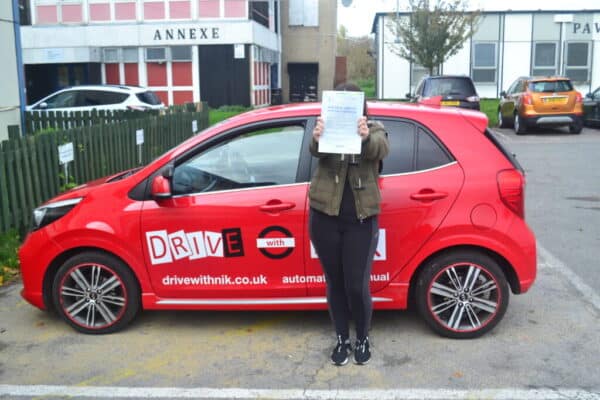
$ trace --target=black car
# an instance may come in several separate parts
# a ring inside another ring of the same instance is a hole
[[[585,125],[594,126],[600,126],[600,86],[594,92],[587,94],[584,100],[583,99],[584,123]]]
[[[425,76],[419,83],[416,88],[414,95],[408,95],[411,102],[420,103],[432,97],[441,96],[441,106],[454,106],[476,110],[480,110],[480,99],[476,91],[475,86],[470,77],[466,76],[441,75],[439,76]]]

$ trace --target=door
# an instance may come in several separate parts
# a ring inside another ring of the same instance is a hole
[[[264,125],[223,134],[209,144],[185,154],[175,161],[171,181],[172,198],[164,201],[146,201],[143,208],[141,226],[147,266],[155,292],[162,298],[208,299],[215,298],[244,299],[274,297],[295,297],[307,295],[304,282],[295,283],[287,278],[303,274],[304,214],[308,183],[297,183],[298,168],[305,130],[303,121],[293,121],[274,125]]]
[[[379,221],[379,241],[372,266],[370,288],[373,293],[387,286],[435,231],[445,217],[459,192],[464,180],[464,175],[460,167],[432,133],[409,121],[385,119],[381,121],[385,125],[390,145],[390,152],[384,161],[380,181],[380,186],[382,193],[382,210]],[[307,279],[309,296],[325,295],[325,284],[316,254],[311,251],[307,265]]]
[[[304,63],[289,63],[288,68],[290,88],[290,102],[317,101],[318,93],[318,64]]]

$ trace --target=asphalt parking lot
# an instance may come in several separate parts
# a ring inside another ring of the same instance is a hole
[[[600,374],[597,369],[600,358],[600,305],[597,282],[600,219],[595,201],[575,203],[567,197],[600,197],[599,173],[590,168],[573,176],[569,168],[580,170],[579,164],[593,166],[600,151],[600,130],[586,129],[581,135],[570,135],[559,130],[516,137],[511,130],[496,130],[498,137],[516,154],[528,173],[527,217],[539,240],[538,279],[528,294],[512,297],[505,317],[492,332],[476,340],[453,340],[442,338],[431,332],[413,311],[381,311],[374,314],[372,331],[373,359],[368,366],[333,367],[328,358],[333,339],[327,312],[145,312],[126,330],[113,335],[94,336],[78,334],[53,315],[35,309],[19,297],[19,282],[0,288],[0,398],[131,398],[350,399],[600,399]]]

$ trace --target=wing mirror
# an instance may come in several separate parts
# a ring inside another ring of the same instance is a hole
[[[506,98],[507,94],[506,91],[501,91],[500,94],[501,97]]]
[[[36,108],[41,109],[46,109],[48,108],[48,104],[45,102],[43,102],[39,104]]]
[[[593,99],[593,94],[591,93],[587,93],[585,97],[591,99]]]
[[[173,165],[169,165],[164,168],[161,174],[153,178],[151,186],[151,196],[156,200],[162,200],[167,199],[172,197],[171,186],[171,179],[173,175],[174,170]]]

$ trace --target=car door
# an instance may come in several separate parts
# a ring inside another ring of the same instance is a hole
[[[600,123],[600,88],[597,88],[592,94],[587,96],[583,99],[584,117],[586,123],[596,124]]]
[[[515,106],[517,99],[515,95],[517,88],[521,85],[521,81],[517,80],[510,86],[500,104],[500,110],[504,119],[507,121],[512,121],[514,114]]]
[[[459,192],[465,179],[461,168],[434,135],[423,127],[411,121],[400,119],[380,118],[386,128],[390,145],[390,152],[384,161],[380,181],[380,186],[382,193],[382,210],[379,219],[379,239],[372,267],[370,287],[373,293],[387,286],[435,231],[445,217]],[[307,250],[307,276],[308,294],[314,296],[323,296],[325,292],[325,284],[317,256],[312,247]]]
[[[306,295],[306,285],[302,282],[290,282],[285,277],[303,275],[304,215],[308,183],[297,181],[305,132],[305,119],[297,119],[288,121],[244,127],[224,133],[178,158],[174,163],[171,181],[173,197],[165,201],[146,201],[143,207],[141,222],[143,246],[148,270],[156,294],[162,298],[186,299],[191,303],[214,298],[229,299],[222,304],[232,304],[254,298],[292,298]]]
[[[59,93],[52,95],[41,101],[33,108],[36,111],[67,111],[72,110],[77,104],[79,94],[79,90],[66,90]]]

